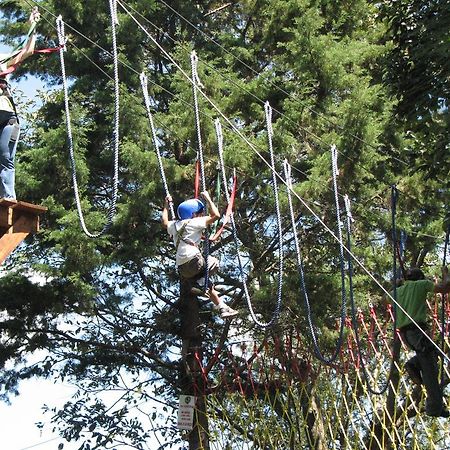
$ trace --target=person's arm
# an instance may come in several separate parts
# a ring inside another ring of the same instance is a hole
[[[204,199],[207,203],[208,207],[208,211],[209,215],[207,216],[206,217],[206,224],[209,225],[215,222],[216,221],[220,218],[220,213],[217,207],[210,197],[209,193],[206,191],[202,191],[200,194]]]
[[[162,225],[167,229],[169,222],[169,205],[172,201],[172,198],[169,194],[165,199],[164,208],[163,206],[162,215]]]
[[[24,47],[18,54],[11,58],[6,62],[6,67],[14,66],[21,62],[33,54],[35,48],[36,38],[36,34],[33,30],[26,43]],[[33,27],[40,19],[40,14],[38,8],[34,7],[30,15],[29,21]]]
[[[442,269],[442,281],[440,282],[435,283],[434,287],[434,291],[435,293],[439,293],[446,294],[450,292],[450,282],[448,279],[448,269],[445,265]]]

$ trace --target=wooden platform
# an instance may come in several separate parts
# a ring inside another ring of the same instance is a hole
[[[46,207],[16,200],[0,198],[0,264],[2,264],[5,260],[14,250],[29,234],[39,231],[39,215],[47,211]]]

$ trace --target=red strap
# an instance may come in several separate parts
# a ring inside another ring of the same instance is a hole
[[[200,163],[198,159],[197,159],[196,163],[195,172],[195,179],[194,188],[195,192],[194,193],[194,198],[198,198],[199,196],[200,175]]]
[[[60,47],[42,49],[33,51],[33,54],[48,54],[53,53],[60,50],[63,46],[58,46]],[[20,65],[22,61],[19,61],[19,62],[8,67],[5,71],[1,72],[0,71],[0,76],[5,76],[11,73],[16,70],[16,68]]]
[[[15,70],[18,65],[17,63],[16,65],[12,65],[8,67],[8,69],[2,72],[0,72],[0,77],[6,76],[7,75],[11,73]]]
[[[233,185],[232,190],[226,212],[223,221],[222,225],[218,231],[211,237],[210,236],[210,241],[216,241],[223,231],[226,225],[229,221],[231,214],[233,210],[234,203],[237,187],[237,178],[235,175],[233,178]]]
[[[47,54],[56,52],[60,50],[65,47],[62,44],[61,46],[49,48],[34,50],[33,54]]]

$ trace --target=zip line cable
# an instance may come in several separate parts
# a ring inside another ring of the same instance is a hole
[[[113,56],[114,70],[114,117],[113,140],[113,172],[112,195],[111,202],[107,214],[107,219],[101,231],[96,233],[91,233],[86,226],[82,209],[77,178],[76,164],[74,152],[74,146],[72,134],[68,89],[64,59],[65,46],[66,40],[64,32],[64,23],[61,16],[58,17],[56,22],[57,26],[59,43],[61,47],[59,51],[63,84],[67,134],[69,150],[69,154],[72,171],[72,180],[78,215],[82,229],[87,236],[91,238],[96,238],[101,236],[108,232],[113,222],[116,211],[116,206],[118,194],[119,162],[119,90],[116,29],[117,18],[116,13],[116,5],[114,0],[109,0],[112,35]]]

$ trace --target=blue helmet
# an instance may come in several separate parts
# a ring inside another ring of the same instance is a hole
[[[190,199],[183,202],[178,206],[177,211],[178,217],[182,220],[188,219],[192,218],[194,214],[202,212],[205,208],[205,205],[200,200],[196,199]]]

